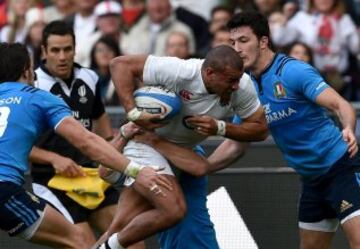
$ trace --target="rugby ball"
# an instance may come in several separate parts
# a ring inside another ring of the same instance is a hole
[[[149,113],[156,114],[163,114],[165,119],[169,119],[173,117],[179,113],[181,109],[182,104],[181,99],[176,93],[163,87],[157,86],[146,86],[136,90],[134,93],[134,98],[136,106],[140,110],[144,110]]]

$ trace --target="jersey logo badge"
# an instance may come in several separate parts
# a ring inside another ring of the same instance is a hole
[[[282,82],[276,82],[274,85],[274,96],[279,99],[280,98],[282,98],[286,96],[286,92],[284,86],[280,83]]]
[[[352,204],[345,200],[342,200],[340,207],[340,213],[342,213],[348,209],[354,206],[352,205],[354,204]]]
[[[189,91],[185,89],[182,89],[179,93],[179,94],[182,98],[183,100],[187,101],[191,100],[193,93],[192,93]]]
[[[78,93],[80,97],[79,102],[83,104],[84,104],[89,100],[85,97],[86,95],[86,89],[84,85],[83,85],[79,87],[78,92]]]

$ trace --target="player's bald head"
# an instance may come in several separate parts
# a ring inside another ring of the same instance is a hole
[[[243,71],[243,62],[236,51],[232,48],[230,46],[224,45],[220,45],[210,50],[206,56],[205,60],[203,64],[203,68],[211,67],[213,70],[217,71],[221,71],[227,68],[237,69],[235,70]]]

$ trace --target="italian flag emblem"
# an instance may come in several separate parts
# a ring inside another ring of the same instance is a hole
[[[281,83],[282,82],[276,82],[274,85],[274,94],[276,98],[281,98],[286,96],[286,92],[285,89]]]

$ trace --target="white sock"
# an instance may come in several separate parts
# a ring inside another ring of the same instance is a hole
[[[115,233],[111,235],[109,239],[100,246],[100,249],[105,249],[109,247],[112,249],[126,249],[126,248],[120,245],[117,237],[117,233]],[[106,245],[107,243],[107,247]]]

